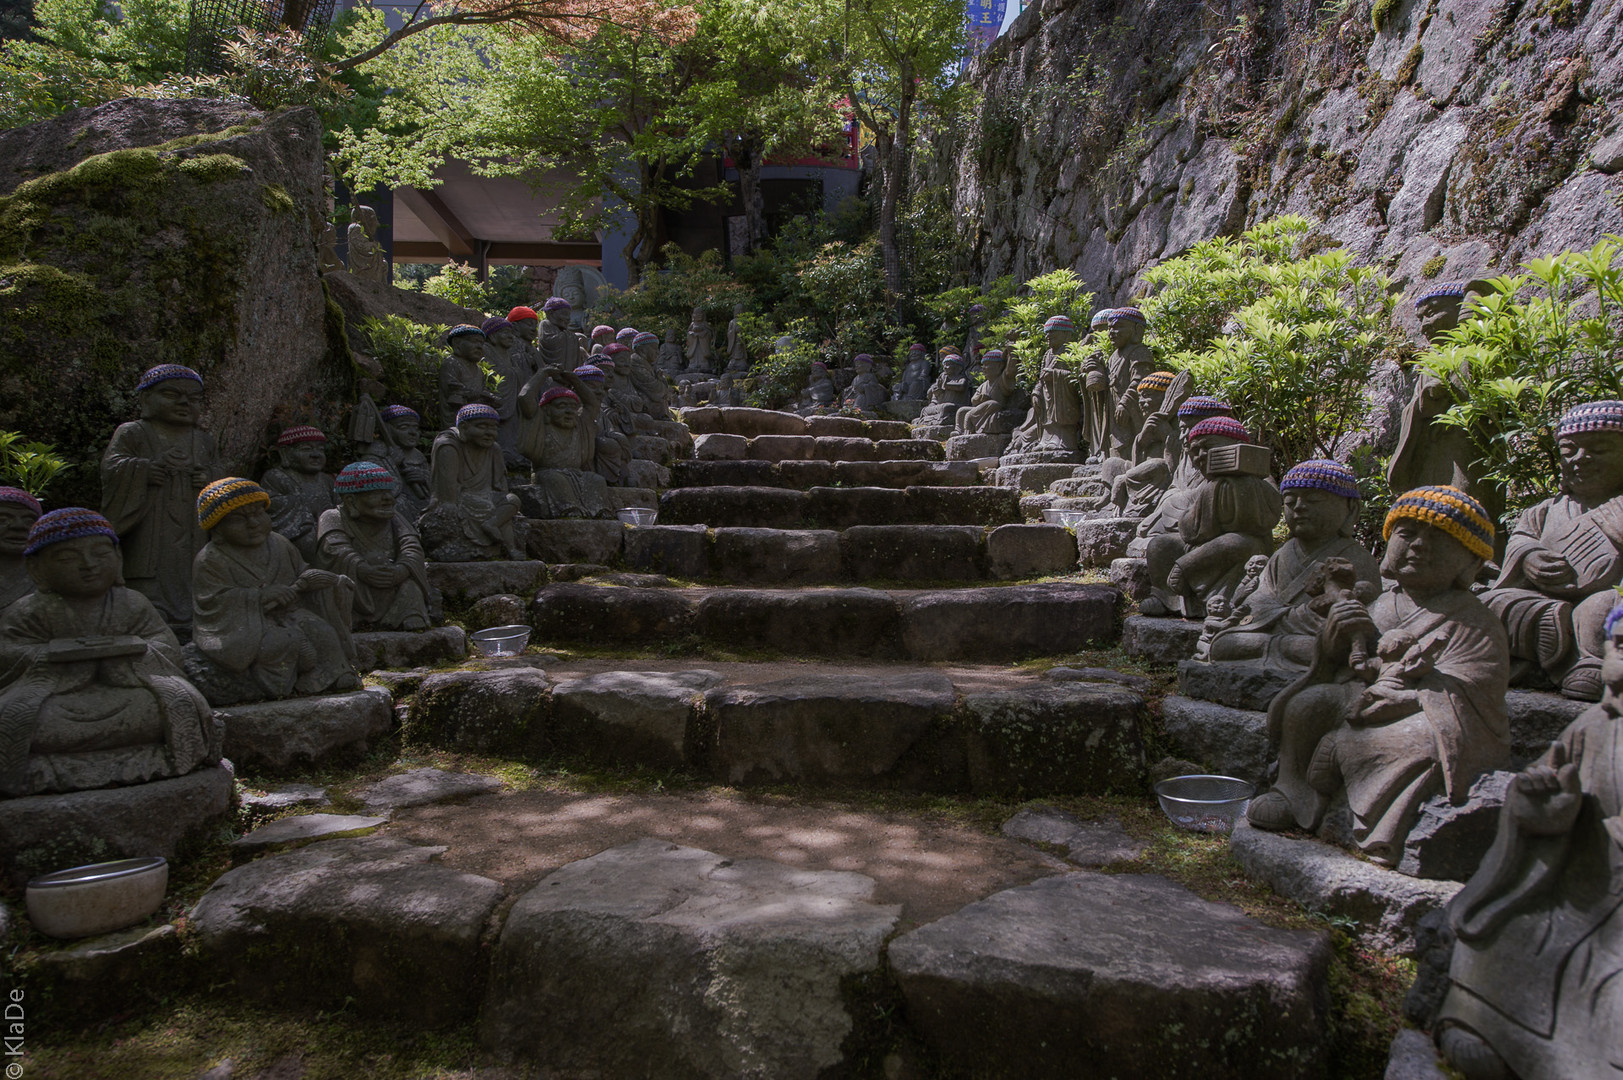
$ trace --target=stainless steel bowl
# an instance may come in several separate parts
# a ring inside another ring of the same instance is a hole
[[[1156,784],[1154,789],[1163,811],[1176,824],[1191,831],[1229,833],[1255,792],[1255,785],[1237,778],[1207,774],[1193,774],[1166,779]]]
[[[160,907],[167,887],[168,867],[165,858],[153,856],[90,864],[48,874],[28,882],[24,896],[31,923],[41,934],[62,939],[73,939],[103,934],[139,923]]]
[[[491,657],[514,656],[522,653],[527,644],[531,634],[531,629],[528,625],[514,624],[504,626],[494,627],[474,632],[468,637],[476,652],[482,657]]]

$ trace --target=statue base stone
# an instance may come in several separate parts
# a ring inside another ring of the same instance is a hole
[[[1416,925],[1429,913],[1442,909],[1462,887],[1459,883],[1421,880],[1367,862],[1340,848],[1319,841],[1256,829],[1242,819],[1231,834],[1230,849],[1250,879],[1266,882],[1277,894],[1297,901],[1310,910],[1355,918],[1361,927],[1360,936],[1370,945],[1409,957],[1416,951]]]
[[[588,563],[609,565],[619,561],[627,526],[617,520],[552,519],[531,522],[528,553],[546,563]]]
[[[946,441],[944,450],[947,461],[969,461],[991,457],[1000,457],[1013,437],[1007,434],[966,434],[953,436]]]
[[[950,424],[933,425],[925,424],[920,424],[912,426],[910,437],[916,439],[928,439],[939,442],[945,442],[954,437],[956,428]]]
[[[1201,621],[1178,618],[1135,615],[1124,619],[1120,646],[1127,655],[1151,662],[1172,664],[1191,658],[1203,628]]]
[[[459,626],[443,626],[420,631],[385,631],[357,632],[352,636],[357,655],[356,668],[362,672],[383,668],[407,668],[447,661],[459,661],[467,656],[466,633]]]
[[[549,581],[546,565],[540,561],[461,562],[431,562],[427,562],[427,576],[431,585],[442,593],[447,603],[456,606],[466,605],[488,596],[504,594],[532,595]]]
[[[388,731],[393,721],[393,698],[389,691],[379,687],[348,693],[312,696],[215,709],[215,719],[224,725],[224,754],[237,765],[275,772],[312,763],[324,763],[335,755],[364,753],[368,739]]]
[[[1256,784],[1262,791],[1269,767],[1276,754],[1268,739],[1266,713],[1169,694],[1162,702],[1162,722],[1169,749],[1176,756],[1199,763],[1213,773],[1235,777]]]
[[[1257,662],[1210,663],[1194,660],[1184,660],[1179,663],[1178,680],[1180,693],[1186,697],[1221,703],[1237,709],[1266,711],[1273,698],[1300,674],[1299,670]]]
[[[1442,1065],[1438,1052],[1432,1040],[1426,1033],[1410,1028],[1399,1030],[1393,1041],[1385,1073],[1385,1080],[1448,1080],[1452,1074]]]
[[[1126,557],[1112,560],[1108,569],[1108,576],[1111,584],[1118,588],[1131,600],[1136,602],[1146,599],[1151,593],[1151,585],[1145,560],[1141,558]]]
[[[1518,769],[1542,756],[1552,741],[1556,740],[1573,720],[1594,703],[1573,700],[1552,692],[1511,689],[1505,696],[1511,736],[1513,766]]]
[[[1494,840],[1502,807],[1510,785],[1516,774],[1508,771],[1496,771],[1477,778],[1461,805],[1452,805],[1446,796],[1436,796],[1422,804],[1419,818],[1405,842],[1404,854],[1397,868],[1400,873],[1424,879],[1464,882],[1476,871]]]
[[[1056,480],[1050,484],[1048,490],[1056,495],[1096,499],[1101,501],[1108,500],[1111,488],[1096,476],[1079,476],[1074,475]]]
[[[910,421],[916,419],[928,402],[922,400],[896,400],[883,402],[880,409],[885,415],[903,421]]]
[[[1012,465],[1065,464],[1080,468],[1084,463],[1084,457],[1079,451],[1061,450],[1031,450],[1018,452],[1007,452],[1002,455],[1002,463],[1007,466]]]
[[[1075,528],[1081,566],[1096,568],[1108,568],[1112,562],[1125,557],[1127,544],[1136,536],[1140,521],[1136,518],[1107,517],[1087,520],[1078,523]]]
[[[1046,490],[1056,481],[1070,478],[1078,465],[1061,463],[1009,464],[1009,457],[1003,457],[1000,462],[1000,466],[992,472],[990,480],[993,485],[1015,488],[1022,491],[1039,492]]]
[[[206,766],[181,777],[116,788],[0,800],[0,862],[9,876],[19,885],[40,874],[92,862],[158,855],[172,860],[184,840],[212,826],[230,811],[235,779],[229,766]]]

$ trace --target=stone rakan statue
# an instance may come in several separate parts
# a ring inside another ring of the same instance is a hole
[[[1137,434],[1131,409],[1122,410],[1117,407],[1131,404],[1128,395],[1141,379],[1155,371],[1154,353],[1142,341],[1148,327],[1146,317],[1135,307],[1107,309],[1107,331],[1114,349],[1107,360],[1093,360],[1084,378],[1085,385],[1109,396],[1109,446],[1104,452],[1110,456],[1125,457],[1130,454],[1133,439]],[[1104,385],[1088,375],[1105,375]]]
[[[1082,395],[1086,417],[1084,429],[1089,441],[1089,457],[1103,458],[1108,455],[1112,418],[1116,401],[1111,393],[1108,363],[1092,360],[1084,366],[1082,377]],[[1088,341],[1107,333],[1112,309],[1106,308],[1094,313],[1090,319]]]
[[[465,405],[472,403],[493,403],[487,394],[485,376],[479,365],[486,360],[487,338],[483,330],[470,324],[460,324],[447,331],[447,339],[451,352],[441,365],[438,378],[439,402],[442,426],[454,426],[456,413]]]
[[[1064,455],[1076,455],[1082,435],[1083,411],[1081,398],[1072,372],[1062,358],[1066,350],[1077,338],[1075,327],[1067,315],[1050,316],[1043,328],[1047,346],[1042,359],[1041,370],[1031,394],[1031,409],[1025,421],[1015,432],[1008,449],[1012,454],[1037,452]]]
[[[970,383],[962,357],[955,354],[949,354],[942,359],[942,372],[930,389],[928,395],[928,402],[915,423],[922,426],[934,425],[941,426],[951,425],[956,412],[968,403],[971,394]]]
[[[1580,700],[1598,700],[1601,689],[1602,628],[1623,577],[1623,401],[1607,400],[1586,403],[1567,411],[1554,430],[1560,459],[1560,494],[1531,507],[1520,516],[1508,539],[1501,574],[1483,599],[1505,624],[1520,676],[1541,674],[1556,683],[1565,695]]]
[[[827,366],[820,361],[814,361],[811,365],[807,388],[802,392],[800,413],[808,413],[826,410],[835,407],[838,401],[838,392],[830,376]]]
[[[1251,446],[1245,427],[1232,418],[1213,417],[1196,424],[1187,435],[1185,450],[1202,479],[1191,489],[1176,534],[1166,533],[1151,538],[1144,551],[1153,594],[1141,603],[1141,610],[1152,615],[1175,613],[1191,618],[1204,618],[1205,599],[1216,593],[1227,595],[1242,577],[1245,563],[1254,555],[1269,555],[1273,549],[1272,531],[1281,516],[1282,496],[1267,475],[1267,465],[1248,466],[1242,453],[1229,448]]]
[[[0,610],[34,590],[33,580],[27,572],[24,555],[30,530],[41,514],[40,503],[31,495],[22,489],[13,487],[0,487]]]
[[[306,561],[314,560],[316,549],[316,524],[321,514],[335,506],[331,474],[325,472],[327,439],[319,429],[304,424],[283,429],[271,451],[272,467],[266,470],[260,482],[271,498],[270,511],[274,529],[292,542]]]
[[[1616,1076],[1623,1068],[1623,886],[1623,654],[1623,611],[1620,607],[1606,620],[1603,699],[1575,719],[1541,759],[1510,783],[1492,849],[1448,909],[1455,938],[1448,989],[1437,1026],[1437,1040],[1447,1060],[1470,1080],[1507,1077],[1536,1080]]]
[[[1179,435],[1178,408],[1187,397],[1191,379],[1187,375],[1161,371],[1145,376],[1133,390],[1137,413],[1143,418],[1129,458],[1106,458],[1101,464],[1101,479],[1111,485],[1111,501],[1121,516],[1141,519],[1151,512],[1172,483],[1174,455],[1168,453],[1169,445],[1175,446]]]
[[[371,206],[360,205],[355,208],[355,219],[347,228],[346,240],[348,268],[350,273],[356,277],[386,284],[390,281],[390,265],[386,252],[378,240],[382,228],[375,210]]]
[[[1240,619],[1214,636],[1209,655],[1213,661],[1263,660],[1270,664],[1305,668],[1312,662],[1316,642],[1325,618],[1323,568],[1327,559],[1345,560],[1352,569],[1355,581],[1366,583],[1373,595],[1379,591],[1380,573],[1375,560],[1354,536],[1362,504],[1356,477],[1345,464],[1329,460],[1309,460],[1290,468],[1279,484],[1290,538],[1269,557],[1255,590],[1247,599]]]
[[[1024,416],[1026,402],[1018,387],[1017,372],[1007,364],[1002,350],[992,349],[981,358],[986,380],[975,390],[968,406],[957,411],[954,421],[957,434],[1010,434]]]
[[[858,353],[853,360],[855,375],[842,400],[852,406],[865,413],[872,413],[878,410],[890,395],[875,373],[873,356],[866,353]]]
[[[524,449],[533,466],[532,479],[541,509],[531,508],[531,515],[546,518],[589,518],[613,515],[607,508],[607,483],[595,470],[599,430],[598,418],[599,394],[573,373],[550,371],[542,373],[525,391],[520,401],[530,418]],[[541,379],[549,376],[558,382],[541,390]]]
[[[540,355],[540,367],[554,367],[564,370],[572,370],[585,360],[579,336],[571,329],[572,309],[569,301],[561,297],[553,296],[543,303],[544,319],[538,327],[537,348]]]
[[[519,509],[518,499],[508,491],[507,471],[496,442],[498,418],[494,407],[474,403],[459,410],[456,426],[440,433],[433,444],[431,460],[431,501],[417,525],[428,553],[440,562],[525,558],[514,531]]]
[[[340,506],[322,513],[319,525],[319,566],[355,581],[354,629],[421,631],[430,625],[430,588],[426,575],[426,558],[420,538],[410,522],[396,513],[395,478],[382,466],[366,460],[347,465],[334,480]]]
[[[485,358],[494,378],[486,380],[490,401],[498,410],[498,442],[509,470],[522,470],[526,464],[518,448],[522,423],[517,403],[521,386],[536,372],[529,362],[525,346],[512,323],[505,319],[492,317],[481,323],[481,330],[486,334]]]
[[[1143,558],[1151,540],[1158,536],[1177,533],[1194,489],[1203,479],[1185,445],[1191,431],[1202,421],[1216,417],[1234,417],[1229,403],[1213,397],[1198,395],[1189,397],[1176,409],[1177,435],[1164,441],[1164,458],[1171,480],[1158,497],[1144,496],[1144,503],[1153,507],[1141,520],[1136,536],[1127,548],[1129,557]]]
[[[197,500],[197,518],[210,540],[197,557],[193,572],[196,618],[187,671],[211,704],[221,705],[359,689],[351,631],[354,582],[345,576],[307,566],[295,547],[271,528],[268,494],[257,484],[242,478],[225,478],[206,487]]]
[[[37,589],[0,612],[0,796],[19,796],[136,784],[183,775],[220,757],[210,705],[181,672],[181,644],[145,596],[120,585],[121,565],[117,535],[108,519],[84,508],[65,508],[41,516],[31,528],[23,559]]]
[[[194,370],[178,365],[163,365],[146,371],[136,388],[141,418],[117,428],[101,460],[102,510],[120,536],[125,584],[147,596],[165,619],[182,636],[188,634],[192,619],[191,571],[193,560],[206,539],[197,524],[195,506],[199,490],[222,474],[214,438],[198,427],[203,403],[203,380]]]
[[[910,347],[907,361],[894,389],[893,399],[899,401],[910,400],[925,401],[931,384],[931,364],[928,349],[921,344],[915,344]],[[868,354],[858,354],[857,361],[867,357],[871,369],[872,357]]]
[[[737,372],[746,372],[749,367],[749,358],[747,346],[744,340],[740,319],[746,309],[744,304],[736,304],[725,332],[725,349],[728,369]]]
[[[1276,697],[1269,707],[1269,734],[1278,749],[1278,774],[1273,788],[1254,799],[1247,812],[1252,825],[1265,829],[1319,829],[1329,809],[1344,794],[1351,817],[1351,842],[1366,856],[1389,867],[1397,863],[1424,801],[1438,795],[1463,800],[1476,777],[1510,763],[1509,725],[1504,702],[1509,658],[1503,626],[1469,589],[1493,547],[1493,527],[1479,503],[1457,489],[1445,486],[1415,489],[1398,498],[1383,524],[1387,545],[1380,571],[1393,585],[1368,607],[1350,596],[1336,600],[1325,614],[1309,669]],[[1399,680],[1384,678],[1384,664],[1365,663],[1356,671],[1357,659],[1400,649],[1414,654],[1399,666]]]
[[[715,373],[714,348],[715,330],[708,322],[703,308],[694,308],[687,332],[684,354],[685,362],[685,374],[710,375]]]
[[[397,513],[414,523],[426,508],[431,498],[429,461],[420,448],[421,420],[417,412],[403,405],[390,405],[380,411],[379,437],[365,448],[363,458],[384,466],[396,480]]]

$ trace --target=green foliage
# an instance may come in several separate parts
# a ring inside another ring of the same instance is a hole
[[[1399,3],[1399,0],[1375,0],[1371,12],[1372,25],[1377,32],[1383,31]]]
[[[441,269],[440,273],[427,279],[422,288],[423,292],[446,300],[459,306],[479,311],[483,310],[486,297],[484,286],[477,278],[477,272],[471,265],[451,260]]]
[[[1172,362],[1191,371],[1201,388],[1228,400],[1259,441],[1273,448],[1278,471],[1308,457],[1331,457],[1368,412],[1365,394],[1375,362],[1400,344],[1389,322],[1394,303],[1389,278],[1373,267],[1355,265],[1349,253],[1333,250],[1261,270],[1268,292],[1233,315],[1234,329],[1201,351],[1175,355]]]
[[[408,405],[425,418],[424,428],[432,428],[438,416],[438,371],[449,352],[441,345],[447,327],[425,325],[401,316],[389,315],[366,320],[362,327],[370,343],[372,356],[382,367],[381,380],[389,390],[389,403]]]
[[[71,467],[70,463],[56,453],[54,446],[34,441],[28,441],[18,432],[0,431],[0,481],[6,485],[22,488],[39,499],[54,478]]]
[[[609,287],[599,288],[595,306],[587,317],[592,321],[635,326],[663,335],[667,329],[686,330],[694,309],[703,309],[711,324],[721,327],[730,319],[734,305],[751,301],[751,290],[728,272],[718,251],[710,250],[695,258],[686,254],[674,243],[662,250],[664,265],[658,272],[647,274],[639,284],[624,292]]]
[[[1417,357],[1415,363],[1449,388],[1457,402],[1434,422],[1462,426],[1470,435],[1488,469],[1488,479],[1504,486],[1511,513],[1555,494],[1560,466],[1551,426],[1568,409],[1587,400],[1623,398],[1623,382],[1618,367],[1623,338],[1623,266],[1617,265],[1621,237],[1610,236],[1588,251],[1568,252],[1525,263],[1526,274],[1492,279],[1490,293],[1475,300],[1455,330]]]
[[[795,338],[794,345],[780,352],[772,352],[751,369],[756,383],[745,399],[747,405],[764,408],[781,408],[792,405],[802,390],[806,389],[811,373],[811,364],[819,358],[816,348],[801,338],[811,327],[800,321],[787,328],[788,335]]]
[[[1002,344],[1010,362],[1018,364],[1021,372],[1029,378],[1037,377],[1047,345],[1042,328],[1048,318],[1061,314],[1068,315],[1080,331],[1085,331],[1091,318],[1093,294],[1084,290],[1081,280],[1073,269],[1065,268],[1030,279],[1021,288],[1022,295],[1011,300],[1003,314],[992,321],[987,328],[987,337]],[[1073,363],[1080,364],[1083,351],[1079,341],[1066,354]],[[1011,343],[1010,334],[1018,334]]]

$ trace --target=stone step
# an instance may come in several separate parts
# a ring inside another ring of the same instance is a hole
[[[1010,489],[988,486],[954,487],[814,487],[804,491],[774,487],[716,486],[671,489],[660,497],[659,521],[665,525],[702,524],[712,527],[789,528],[823,528],[842,529],[859,525],[969,525],[994,526],[1022,521],[1017,495]]]
[[[536,645],[641,647],[695,638],[701,646],[730,649],[771,649],[802,657],[856,657],[918,661],[1004,661],[1070,653],[1116,640],[1119,592],[1107,586],[1060,583],[1040,585],[885,591],[867,588],[651,588],[562,583],[540,589],[530,610]]]
[[[828,787],[1012,795],[1130,793],[1144,790],[1144,698],[1132,689],[1109,683],[1050,680],[1004,668],[835,663],[638,662],[648,668],[627,670],[626,661],[565,661],[543,670],[517,659],[483,670],[435,674],[425,680],[409,706],[401,734],[407,744],[467,752],[510,754],[523,760],[580,759],[620,767],[677,768],[730,785],[755,786],[791,783]]]
[[[933,461],[856,461],[832,462],[819,460],[770,462],[745,460],[720,461],[680,460],[672,465],[670,487],[745,486],[807,489],[817,486],[872,486],[902,488],[913,486],[975,486],[983,483],[981,467],[972,461],[949,462]]]
[[[739,435],[707,434],[695,438],[694,457],[698,460],[728,461],[753,460],[773,462],[789,461],[866,462],[898,460],[944,460],[942,445],[932,440],[907,438],[879,440],[831,436],[762,435],[749,440]]]
[[[788,412],[750,408],[704,406],[679,410],[679,416],[693,435],[727,434],[751,438],[770,435],[855,438],[874,440],[909,439],[909,425],[902,421],[863,420],[851,417],[827,416],[804,417]]]

